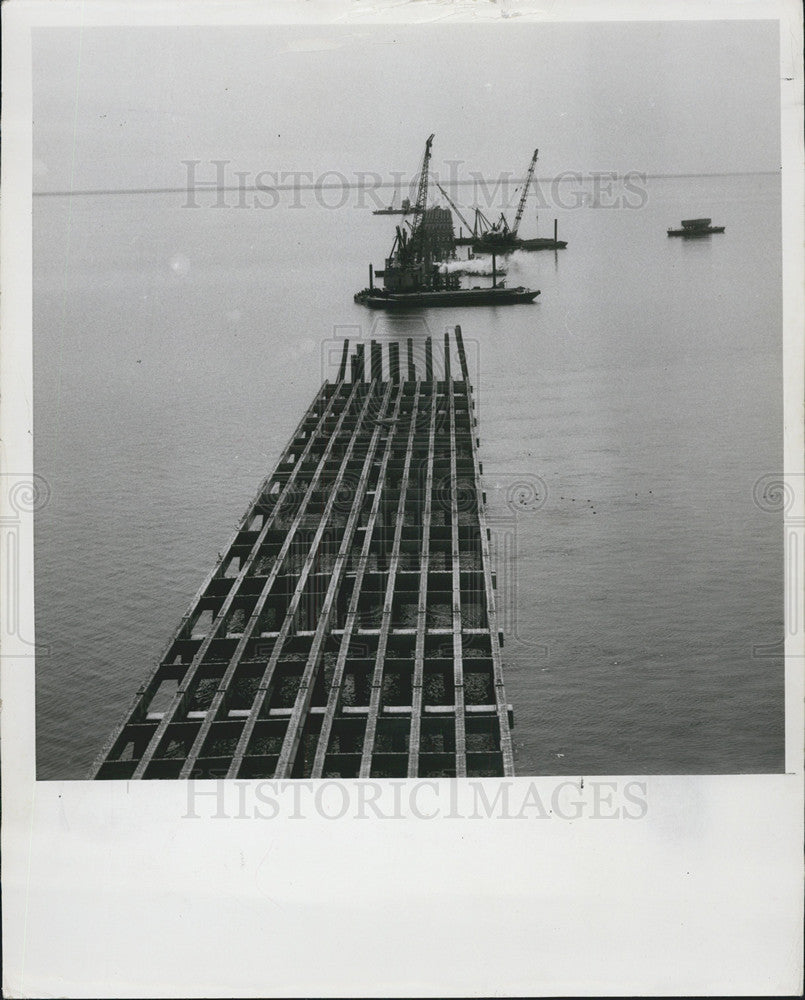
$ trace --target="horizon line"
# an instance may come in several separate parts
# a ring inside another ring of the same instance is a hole
[[[274,184],[263,187],[232,185],[218,186],[213,182],[196,182],[193,186],[148,188],[92,189],[32,191],[32,197],[73,196],[93,196],[135,194],[175,194],[252,191],[282,191],[360,189],[369,187],[364,183],[336,183]],[[782,168],[774,170],[665,173],[643,173],[639,171],[629,171],[623,174],[616,171],[605,171],[591,172],[588,177],[594,174],[613,175],[612,180],[629,176],[642,176],[648,179],[687,178],[778,175]],[[500,178],[475,178],[466,180],[438,182],[450,187],[455,187],[482,184],[500,183]],[[400,185],[392,182],[371,186],[371,190],[399,189]],[[571,180],[569,176],[536,177],[537,181]],[[519,184],[524,182],[525,178],[510,178],[509,183]],[[578,174],[575,170],[568,174]],[[578,175],[585,179],[583,173]]]

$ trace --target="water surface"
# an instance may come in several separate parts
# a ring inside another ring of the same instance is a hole
[[[41,778],[83,778],[106,737],[118,722],[325,376],[332,376],[331,343],[344,335],[421,341],[459,322],[467,340],[479,408],[481,449],[505,630],[505,681],[514,716],[518,774],[777,772],[783,765],[783,674],[781,660],[752,652],[783,638],[783,530],[781,517],[761,510],[752,499],[755,481],[782,468],[780,189],[776,175],[649,179],[647,203],[638,210],[585,206],[557,213],[566,251],[513,256],[507,281],[542,289],[535,306],[426,311],[406,318],[371,314],[351,301],[390,246],[395,221],[353,204],[330,211],[308,197],[303,208],[186,208],[182,193],[36,198],[34,299],[35,465],[53,491],[36,524],[37,641],[51,648],[37,663],[37,769]],[[727,227],[725,235],[687,242],[664,234],[683,217],[704,214]],[[514,512],[507,503],[519,483],[538,485],[536,509]],[[538,232],[548,234],[554,212],[542,212]],[[521,234],[536,235],[529,205]]]

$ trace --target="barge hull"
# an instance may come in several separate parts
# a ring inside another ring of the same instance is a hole
[[[718,227],[696,228],[689,227],[681,229],[667,229],[668,236],[676,236],[686,238],[695,238],[725,232],[725,226]]]
[[[374,309],[401,310],[412,308],[487,305],[506,305],[533,302],[540,292],[523,288],[484,288],[480,289],[465,289],[415,293],[387,294],[365,291],[355,295],[355,301]]]
[[[506,255],[519,250],[526,251],[534,251],[556,249],[563,249],[567,247],[567,241],[557,240],[550,238],[518,239],[513,243],[491,245],[482,241],[470,242],[474,253]]]

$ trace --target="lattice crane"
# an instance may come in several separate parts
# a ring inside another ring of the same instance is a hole
[[[538,149],[535,149],[528,169],[527,176],[522,191],[520,200],[511,233],[512,237],[516,237],[523,213],[529,187],[532,180],[538,156]]]
[[[411,238],[408,242],[408,249],[417,257],[422,257],[425,251],[424,240],[426,230],[424,218],[427,205],[427,200],[429,177],[429,166],[431,155],[431,150],[434,134],[431,134],[426,141],[425,149],[420,174],[416,201],[413,211],[415,212]]]

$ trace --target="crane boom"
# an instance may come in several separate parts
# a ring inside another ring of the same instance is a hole
[[[415,205],[416,212],[421,215],[424,211],[426,207],[428,184],[429,165],[431,154],[431,146],[435,135],[431,134],[427,140],[419,180],[417,199]]]
[[[452,200],[443,189],[440,184],[437,183],[437,187],[448,203],[467,229],[468,234],[472,232],[472,228]]]
[[[538,149],[535,149],[528,170],[514,222],[511,232],[512,237],[516,237],[524,210],[525,202],[530,184],[533,176],[538,155]]]
[[[427,139],[420,173],[416,203],[414,207],[415,217],[412,229],[412,238],[409,244],[415,257],[420,258],[424,255],[425,219],[424,220],[427,199],[429,166],[431,155],[431,150],[434,134],[431,134]]]

